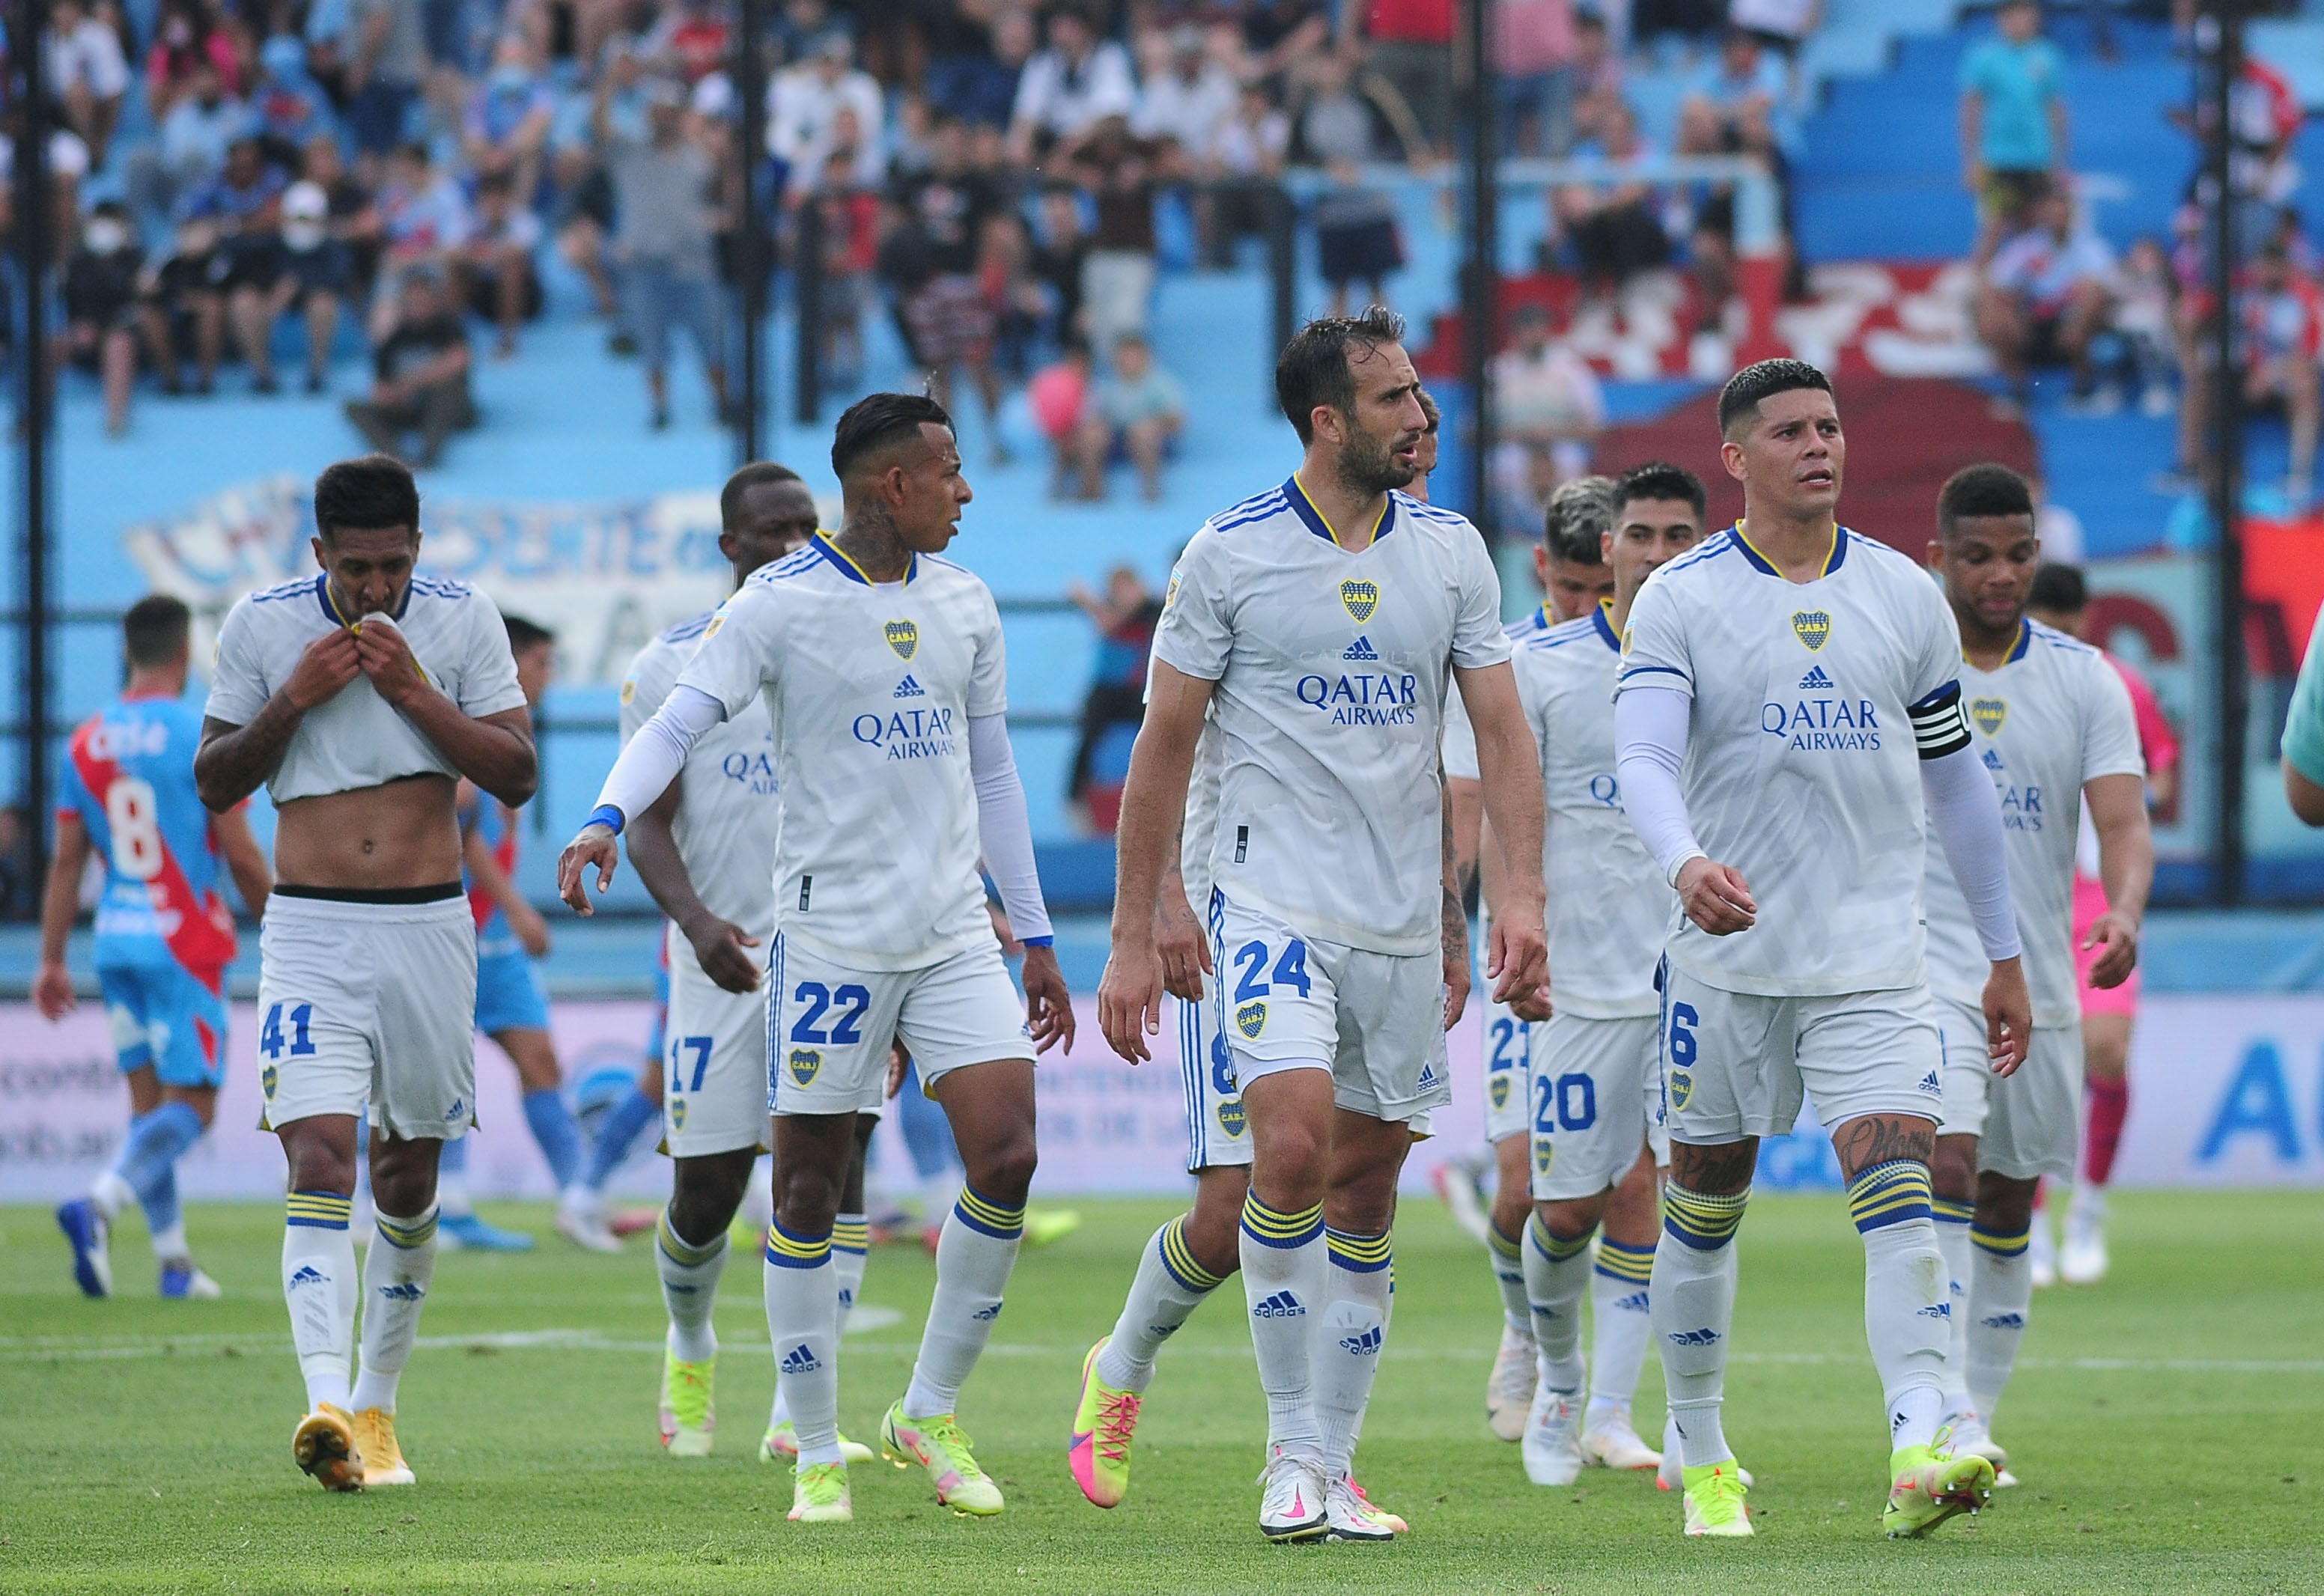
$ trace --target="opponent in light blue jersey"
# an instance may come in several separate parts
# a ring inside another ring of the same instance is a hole
[[[585,1140],[561,1089],[561,1066],[549,1035],[548,995],[537,963],[549,948],[545,922],[515,888],[519,821],[515,809],[462,784],[463,874],[478,938],[475,1028],[496,1044],[518,1070],[525,1121],[561,1194],[555,1226],[576,1244],[595,1251],[619,1251],[621,1242],[604,1223],[596,1190],[586,1182]],[[460,1143],[447,1143],[439,1167],[441,1231],[466,1248],[515,1251],[531,1246],[530,1237],[502,1231],[475,1215],[466,1185],[467,1149]],[[554,633],[512,613],[503,618],[520,685],[535,713],[554,671]]]
[[[129,1078],[133,1116],[120,1155],[86,1198],[61,1205],[56,1217],[74,1249],[76,1279],[88,1296],[110,1293],[107,1235],[112,1219],[134,1196],[145,1209],[167,1296],[217,1296],[217,1287],[191,1265],[179,1213],[173,1165],[206,1129],[214,1111],[226,1027],[223,974],[236,948],[232,917],[216,887],[222,852],[253,909],[262,908],[271,885],[266,866],[239,811],[213,816],[202,806],[192,778],[200,715],[185,703],[189,614],[175,598],[143,599],[124,617],[131,678],[122,697],[75,730],[61,784],[55,854],[43,906],[42,960],[33,999],[45,1016],[55,1020],[75,1005],[64,955],[84,869],[92,849],[106,866],[95,917],[95,964],[120,1067]]]

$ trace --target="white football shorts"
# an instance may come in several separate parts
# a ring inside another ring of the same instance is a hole
[[[1978,1167],[2020,1180],[2045,1176],[2070,1181],[2078,1164],[2083,1093],[2083,1045],[2079,1023],[2034,1027],[2027,1057],[2015,1073],[2005,1079],[1992,1075],[1984,1016],[1976,1005],[1935,999],[1942,1053],[1942,1113],[1938,1133],[1979,1137]]]
[[[1668,1137],[1663,1127],[1655,1016],[1591,1019],[1557,1011],[1549,1021],[1531,1027],[1534,1056],[1531,1068],[1532,1195],[1540,1202],[1585,1198],[1613,1188],[1636,1164],[1642,1146],[1652,1144],[1657,1167],[1668,1165]]]
[[[1489,999],[1490,983],[1480,976],[1472,990],[1472,1000],[1484,1003],[1480,1038],[1481,1067],[1488,1141],[1496,1145],[1511,1136],[1527,1133],[1533,1122],[1528,1110],[1531,1038],[1542,1029],[1518,1018],[1505,1005]]]
[[[1252,1142],[1236,1076],[1234,1060],[1222,1033],[1219,985],[1214,979],[1205,983],[1208,991],[1201,1001],[1171,1000],[1177,1012],[1179,1057],[1188,1127],[1186,1169],[1191,1173],[1215,1167],[1249,1167],[1252,1161]]]
[[[982,943],[932,965],[907,971],[861,971],[778,933],[772,944],[765,1024],[771,1082],[769,1107],[776,1114],[820,1115],[879,1112],[892,1042],[900,1040],[914,1061],[924,1093],[956,1067],[999,1060],[1036,1058],[1023,1003],[996,943]]]
[[[1210,917],[1222,1025],[1240,1090],[1270,1074],[1300,1067],[1326,1068],[1333,1075],[1337,1106],[1389,1122],[1406,1122],[1451,1100],[1443,1023],[1444,992],[1441,955],[1388,955],[1303,936],[1267,912],[1238,906],[1214,889]]]
[[[270,896],[261,927],[258,1061],[265,1104],[260,1128],[271,1130],[317,1114],[370,1114],[371,1125],[402,1139],[456,1139],[475,1124],[474,1019],[477,973],[475,925],[465,893],[457,882],[405,892],[318,897],[279,885]]]
[[[1776,996],[1736,992],[1710,985],[1665,962],[1660,973],[1662,1097],[1669,1135],[1675,1141],[1711,1145],[1791,1132],[1803,1101],[1812,1101],[1819,1121],[1830,1128],[1867,1114],[1892,1113],[1937,1120],[1942,1112],[1941,1049],[1932,1002],[1925,986],[1827,996]]]

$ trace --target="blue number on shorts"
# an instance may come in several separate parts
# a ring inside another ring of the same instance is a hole
[[[1231,1050],[1223,1036],[1214,1036],[1212,1040],[1211,1057],[1211,1078],[1214,1089],[1221,1096],[1233,1096],[1238,1089]]]
[[[1488,1067],[1490,1073],[1499,1073],[1514,1068],[1518,1060],[1509,1053],[1510,1045],[1520,1033],[1520,1022],[1503,1015],[1491,1021],[1492,1049]]]
[[[672,1091],[700,1091],[703,1085],[714,1038],[705,1036],[678,1038],[672,1045],[671,1055],[673,1067],[671,1084]],[[687,1049],[692,1049],[696,1056],[690,1085],[679,1085],[684,1077],[684,1067],[679,1056]]]
[[[1264,942],[1252,941],[1241,946],[1234,955],[1234,964],[1246,969],[1233,995],[1237,1003],[1265,996],[1270,989],[1264,974],[1268,952]]]
[[[831,1006],[831,993],[822,983],[802,982],[795,989],[794,1001],[810,1005],[793,1024],[789,1035],[791,1041],[825,1045],[830,1039],[816,1023]]]
[[[1561,1129],[1569,1131],[1583,1131],[1594,1124],[1596,1114],[1594,1083],[1586,1074],[1576,1072],[1553,1078],[1537,1075],[1533,1081],[1535,1103],[1534,1123],[1536,1133],[1549,1135]],[[1579,1107],[1575,1107],[1575,1093],[1579,1093]]]
[[[1670,1062],[1679,1067],[1692,1066],[1697,1058],[1697,1042],[1692,1028],[1700,1023],[1699,1013],[1692,1005],[1679,1001],[1671,1006],[1668,1045]]]
[[[1559,1076],[1555,1084],[1558,1117],[1562,1128],[1570,1131],[1584,1130],[1595,1123],[1596,1112],[1594,1082],[1586,1074],[1575,1073]],[[1574,1093],[1578,1090],[1580,1107],[1574,1108]]]
[[[830,1039],[833,1045],[857,1045],[863,1040],[858,1025],[871,1001],[871,995],[865,986],[852,983],[839,986],[834,994],[835,1001],[844,1007],[830,1032]]]
[[[1234,964],[1245,969],[1234,992],[1234,1001],[1240,1002],[1266,996],[1273,990],[1267,973],[1268,951],[1265,942],[1254,940],[1240,946],[1234,955]],[[1303,941],[1296,938],[1289,942],[1273,965],[1272,981],[1292,988],[1302,997],[1310,996],[1312,983],[1305,968],[1306,949]]]
[[[292,1032],[287,1048],[292,1056],[313,1056],[318,1051],[309,1035],[313,1008],[312,1003],[300,1003],[288,1008]],[[259,1050],[271,1060],[280,1058],[284,1051],[285,1040],[281,1026],[286,1006],[280,1001],[270,1006],[263,1022]]]

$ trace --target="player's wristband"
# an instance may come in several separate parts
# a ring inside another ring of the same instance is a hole
[[[1022,946],[1048,948],[1054,946],[1055,938],[1053,935],[1047,935],[1019,938]]]
[[[606,803],[598,807],[590,816],[586,825],[603,825],[617,835],[624,830],[625,817],[618,807]]]

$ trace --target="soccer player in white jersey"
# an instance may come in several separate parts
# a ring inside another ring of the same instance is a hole
[[[774,928],[773,876],[779,814],[772,732],[762,706],[753,702],[695,743],[679,777],[626,827],[630,861],[665,916],[670,988],[661,1049],[663,1146],[672,1160],[672,1195],[657,1225],[656,1265],[669,1322],[662,1366],[659,1433],[670,1456],[707,1456],[714,1448],[716,1338],[713,1320],[729,1232],[769,1134],[763,973]],[[722,490],[720,551],[730,561],[736,584],[803,547],[816,530],[816,509],[807,485],[787,466],[759,461],[736,471]],[[632,739],[667,698],[713,616],[706,613],[665,631],[638,653],[620,690],[622,739]],[[859,1282],[865,1229],[860,1211],[841,1213],[834,1225],[835,1265],[857,1276],[841,1282],[843,1313]]]
[[[1134,1064],[1159,1026],[1165,974],[1153,925],[1206,718],[1223,756],[1209,909],[1213,969],[1255,1151],[1238,1248],[1270,1425],[1259,1521],[1269,1539],[1385,1538],[1346,1477],[1386,1330],[1394,1185],[1416,1115],[1448,1100],[1443,1039],[1445,896],[1437,755],[1448,671],[1458,679],[1478,732],[1487,809],[1520,858],[1538,858],[1540,781],[1498,618],[1499,586],[1480,540],[1464,520],[1394,491],[1412,480],[1424,418],[1399,318],[1377,307],[1359,318],[1309,323],[1277,358],[1277,395],[1306,452],[1290,480],[1210,519],[1186,547],[1157,634],[1147,714],[1125,788],[1111,951],[1099,1006],[1109,1045]],[[1508,996],[1538,987],[1544,960],[1538,872],[1517,868],[1491,965]]]
[[[1532,1207],[1527,1021],[1508,1007],[1487,997],[1480,1030],[1488,1143],[1496,1167],[1496,1189],[1483,1234],[1505,1313],[1500,1344],[1488,1378],[1488,1422],[1498,1439],[1515,1442],[1523,1436],[1537,1384],[1537,1356],[1522,1265],[1522,1241]],[[1504,629],[1517,649],[1554,626],[1588,615],[1614,591],[1614,577],[1601,553],[1615,510],[1612,479],[1586,475],[1561,484],[1551,495],[1534,564],[1545,592],[1544,603]],[[1480,855],[1481,806],[1472,733],[1457,697],[1447,703],[1443,756],[1446,798],[1460,895],[1464,901],[1482,866],[1481,909],[1489,932],[1499,886],[1499,861]],[[1460,1213],[1456,1194],[1471,1189],[1466,1170],[1449,1166],[1437,1172],[1441,1191]],[[1649,1167],[1642,1204],[1651,1214],[1654,1195]]]
[[[1656,1167],[1669,1161],[1660,1102],[1654,975],[1670,912],[1670,891],[1623,816],[1615,769],[1612,703],[1621,629],[1647,576],[1701,540],[1705,498],[1700,481],[1679,466],[1654,463],[1628,472],[1610,494],[1616,504],[1601,549],[1616,586],[1610,600],[1518,644],[1517,678],[1540,752],[1547,819],[1544,871],[1549,891],[1550,989],[1546,1003],[1517,1011],[1527,1023],[1526,1119],[1532,1205],[1521,1264],[1539,1370],[1523,1438],[1523,1465],[1535,1484],[1570,1485],[1586,1464],[1652,1470],[1663,1461],[1637,1435],[1630,1411],[1650,1333],[1648,1281],[1655,1252]],[[1579,1336],[1584,1287],[1593,1295],[1595,1354],[1585,1366]],[[1603,1221],[1607,1226],[1593,1266],[1588,1245]],[[1497,854],[1489,832],[1483,855]]]
[[[1930,1163],[1941,1104],[1941,1047],[1925,980],[1921,906],[1925,836],[1932,826],[1968,901],[1990,971],[1980,1001],[1994,1070],[2007,1075],[2023,1060],[2031,1020],[1996,799],[1960,710],[1959,633],[1941,593],[1917,564],[1836,522],[1846,445],[1827,378],[1800,361],[1774,359],[1738,372],[1720,394],[1721,462],[1745,490],[1744,521],[1664,567],[1643,586],[1624,632],[1616,712],[1617,776],[1627,815],[1679,899],[1661,969],[1664,1089],[1673,1158],[1649,1294],[1683,1462],[1686,1534],[1748,1536],[1752,1529],[1719,1411],[1735,1292],[1734,1237],[1747,1202],[1759,1138],[1790,1130],[1805,1093],[1832,1135],[1867,1258],[1866,1328],[1886,1406],[1891,1485],[1883,1521],[1888,1535],[1918,1535],[1989,1498],[1994,1471],[1983,1457],[1950,1454],[1942,1432],[1950,1312],[1931,1210]]]
[[[276,807],[275,883],[262,926],[258,1047],[266,1126],[280,1135],[290,1167],[282,1276],[309,1410],[294,1431],[294,1459],[327,1490],[412,1483],[395,1436],[396,1392],[434,1271],[438,1152],[474,1126],[475,928],[463,890],[455,787],[462,776],[512,807],[532,796],[538,770],[529,716],[501,618],[491,601],[467,584],[416,570],[421,542],[418,491],[405,466],[378,455],[332,465],[315,482],[317,575],[261,590],[238,600],[222,626],[195,773],[204,805],[224,813],[264,783]],[[375,1227],[362,1275],[361,1370],[349,1385],[358,1283],[349,1222],[355,1185],[356,1120],[368,1107]]]
[[[1025,802],[1006,734],[1003,637],[991,595],[975,576],[941,558],[971,497],[947,414],[927,398],[883,392],[857,402],[839,419],[831,457],[846,503],[841,531],[756,573],[715,614],[668,699],[621,753],[593,817],[560,860],[560,888],[570,905],[586,910],[584,873],[594,866],[601,891],[613,875],[616,831],[665,792],[697,739],[762,699],[773,730],[783,812],[773,874],[775,919],[766,1013],[775,1123],[776,1212],[768,1240],[765,1291],[770,1333],[798,1440],[793,1519],[844,1522],[853,1516],[837,1427],[838,1280],[830,1254],[859,1112],[881,1096],[893,1039],[902,1042],[952,1125],[966,1179],[937,1246],[937,1284],[908,1390],[885,1415],[881,1443],[892,1459],[925,1467],[941,1504],[982,1516],[1002,1510],[1002,1493],[977,1464],[955,1415],[959,1390],[988,1341],[1022,1236],[1024,1203],[1036,1161],[1033,1058],[1054,1043],[1071,1044],[1074,1022],[1035,869]],[[979,846],[1025,953],[1022,1008],[994,940],[978,871]]]
[[[2117,988],[2132,971],[2154,860],[2144,800],[2145,770],[2134,706],[2121,678],[2099,651],[2026,616],[2040,553],[2029,484],[2006,466],[1982,464],[1958,472],[1942,487],[1927,563],[1940,577],[1964,642],[1961,688],[1977,752],[2000,795],[2012,885],[2034,1007],[2027,1063],[2007,1080],[1993,1081],[1985,1066],[1978,1000],[1979,950],[1967,905],[1944,858],[1929,851],[1926,892],[1929,977],[1943,1039],[1943,1107],[1932,1169],[1937,1231],[1951,1287],[1948,1399],[1955,1451],[1978,1453],[2003,1471],[2007,1454],[1991,1440],[1990,1425],[2028,1322],[2034,1286],[2028,1251],[2034,1199],[2042,1177],[2070,1178],[2079,1152],[2082,1048],[2071,922],[2079,811],[2086,799],[2109,907],[2083,940],[2097,955],[2090,979],[2100,988]]]

